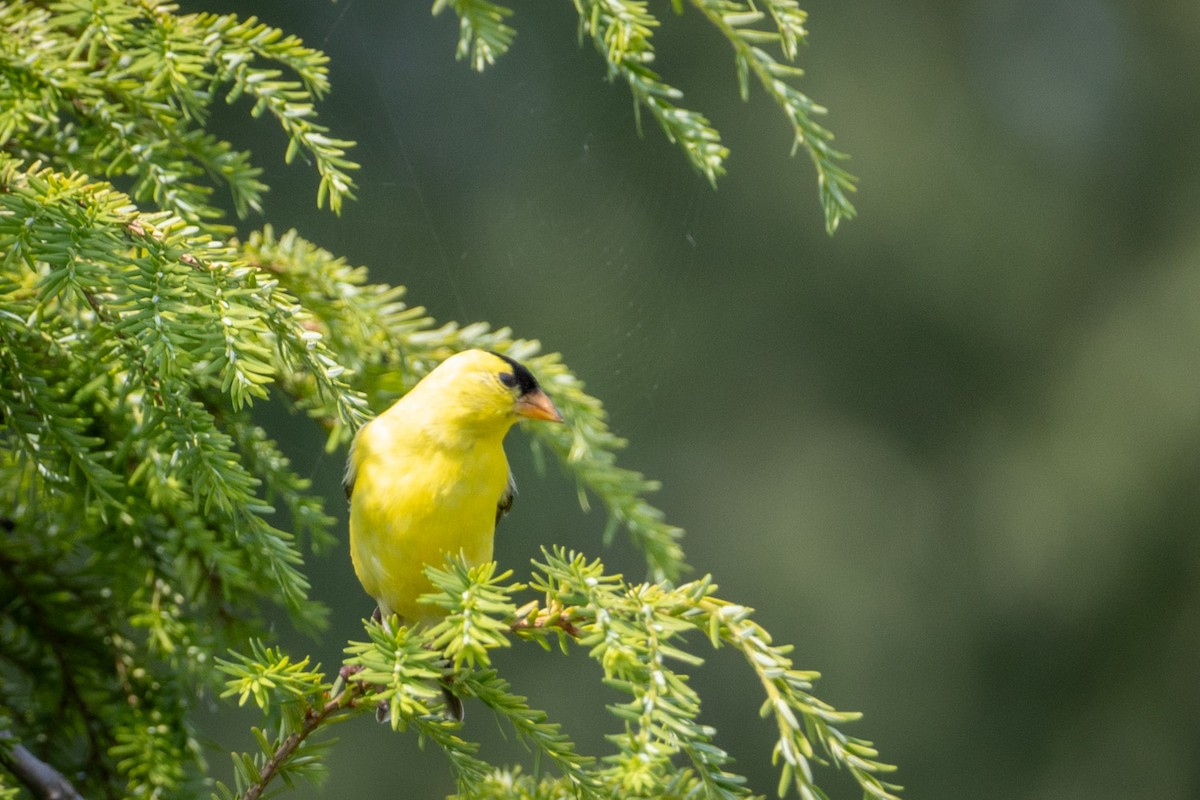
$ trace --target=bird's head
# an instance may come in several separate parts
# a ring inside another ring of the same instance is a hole
[[[424,392],[429,392],[443,414],[454,417],[463,425],[499,426],[504,430],[521,418],[555,421],[563,421],[560,414],[527,367],[508,357],[482,350],[469,350],[455,354],[440,364],[421,381],[417,388]]]

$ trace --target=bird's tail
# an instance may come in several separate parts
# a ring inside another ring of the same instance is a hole
[[[462,722],[465,718],[465,711],[463,703],[461,699],[452,692],[449,680],[443,680],[441,687],[445,704],[444,715],[448,720],[456,722]]]

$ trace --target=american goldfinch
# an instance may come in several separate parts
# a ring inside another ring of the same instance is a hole
[[[447,555],[462,553],[472,565],[492,560],[495,525],[512,504],[515,489],[503,447],[504,436],[520,418],[561,421],[562,417],[526,366],[506,356],[470,349],[447,358],[390,408],[359,430],[352,445],[344,484],[350,499],[350,547],[354,569],[365,590],[375,599],[385,621],[394,612],[407,624],[437,621],[444,612],[436,606],[419,603],[419,597],[434,590],[423,569],[428,565],[442,565]]]

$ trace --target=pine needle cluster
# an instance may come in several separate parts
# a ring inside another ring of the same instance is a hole
[[[212,790],[194,726],[194,709],[207,695],[259,706],[258,753],[236,754],[233,785],[216,787],[217,796],[255,798],[321,773],[328,725],[385,707],[392,729],[414,733],[447,755],[464,797],[747,796],[682,670],[701,661],[684,640],[690,632],[741,651],[766,692],[763,713],[778,727],[781,788],[819,797],[810,766],[825,760],[847,769],[870,796],[891,797],[872,749],[839,729],[851,720],[808,694],[815,675],[797,671],[743,608],[717,600],[710,579],[676,585],[687,572],[678,531],[646,498],[656,483],[615,463],[624,442],[608,428],[604,409],[556,354],[484,324],[440,324],[404,300],[404,287],[383,285],[292,231],[278,236],[270,227],[234,239],[224,205],[240,215],[259,210],[265,187],[248,153],[207,130],[214,103],[247,101],[250,115],[271,118],[320,178],[316,201],[335,210],[353,195],[349,142],[332,137],[314,110],[329,87],[325,56],[273,27],[231,15],[187,14],[156,0],[0,1],[0,796],[189,797]],[[262,641],[264,606],[277,605],[303,630],[322,631],[326,610],[309,599],[303,560],[330,545],[332,518],[253,415],[267,398],[284,402],[325,433],[330,450],[343,447],[369,413],[399,396],[448,354],[475,346],[527,360],[549,390],[569,424],[535,428],[534,453],[554,459],[607,514],[606,541],[624,532],[644,555],[649,581],[632,584],[578,555],[549,550],[525,586],[490,565],[452,563],[432,572],[446,621],[424,630],[371,623],[333,674]],[[626,699],[614,705],[613,751],[600,757],[579,753],[557,724],[514,692],[491,662],[493,650],[526,642],[587,654]],[[495,711],[556,775],[544,777],[486,763],[440,711],[442,681]],[[615,73],[655,81],[629,56],[649,40],[644,7],[616,2],[590,6],[584,31],[605,41]],[[463,21],[460,54],[482,67],[510,46],[506,9],[492,4],[449,0]],[[722,4],[711,9],[746,42],[778,44],[791,59],[802,20],[785,0],[768,4],[777,32],[748,34],[753,22]],[[749,48],[738,57],[750,74],[774,74],[770,59]]]

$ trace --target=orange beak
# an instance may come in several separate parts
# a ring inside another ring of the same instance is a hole
[[[563,418],[547,395],[541,389],[521,395],[516,404],[516,413],[520,416],[532,419],[556,422],[562,422]]]

